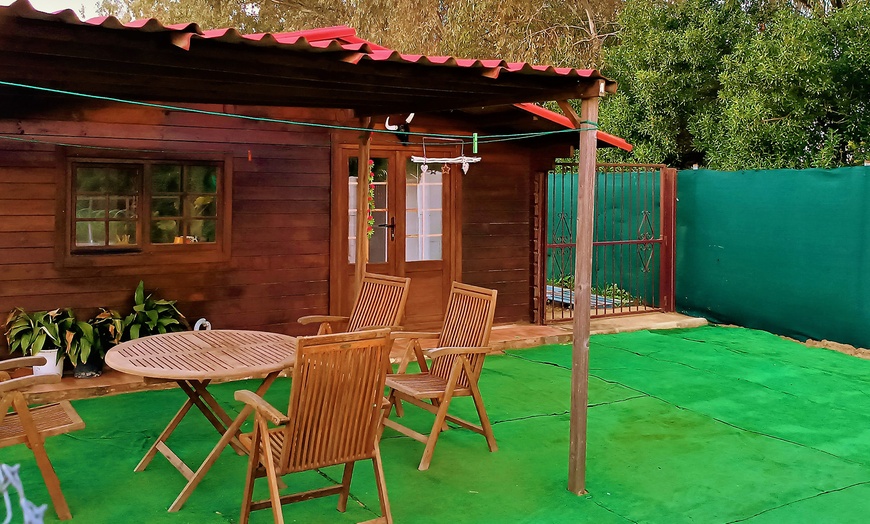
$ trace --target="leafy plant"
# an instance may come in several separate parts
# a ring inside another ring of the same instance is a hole
[[[74,321],[66,332],[66,352],[74,366],[88,361],[95,350],[102,360],[109,348],[120,342],[124,329],[124,319],[117,311],[100,308],[102,312],[87,321]]]
[[[16,308],[10,314],[6,322],[6,336],[9,348],[11,353],[19,352],[25,356],[37,355],[42,349],[61,349],[66,339],[66,333],[75,322],[72,312],[67,309],[59,309],[29,313],[22,308]],[[62,357],[64,352],[58,351],[58,362]]]
[[[101,312],[93,318],[86,321],[75,321],[71,324],[66,332],[66,352],[73,365],[88,362],[93,351],[97,351],[102,359],[111,347],[120,342],[124,329],[124,319],[117,311],[100,308]]]
[[[189,330],[189,325],[186,319],[175,306],[175,301],[155,299],[150,294],[146,296],[144,292],[144,282],[140,281],[134,295],[134,301],[133,312],[124,319],[124,339],[128,340],[150,335]]]
[[[593,287],[590,294],[615,300],[617,304],[627,305],[633,303],[640,303],[638,299],[632,296],[630,292],[621,288],[616,283],[612,283],[601,287]],[[551,278],[547,280],[548,284],[560,287],[564,289],[568,289],[573,290],[575,283],[573,275],[569,275],[559,278]]]
[[[601,287],[592,289],[592,294],[616,300],[618,304],[627,305],[636,300],[629,292],[619,287],[616,283],[614,283]]]
[[[65,333],[65,350],[73,365],[77,365],[80,361],[82,363],[87,362],[96,343],[95,338],[95,333],[92,325],[84,321],[78,321],[73,318],[68,328]]]
[[[106,352],[121,341],[125,328],[125,324],[124,317],[117,311],[100,308],[101,312],[87,322],[93,327],[94,333],[95,346],[100,352],[101,356],[105,356]]]

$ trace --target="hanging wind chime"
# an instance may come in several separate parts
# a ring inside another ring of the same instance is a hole
[[[422,142],[423,156],[411,156],[411,162],[421,164],[421,174],[425,175],[429,169],[428,164],[431,162],[445,164],[441,169],[444,174],[449,173],[449,168],[446,164],[460,164],[464,174],[467,174],[470,164],[480,162],[482,157],[464,156],[464,140],[461,145],[460,157],[426,157],[426,137],[423,137]]]

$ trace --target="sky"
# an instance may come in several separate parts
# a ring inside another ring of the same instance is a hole
[[[69,8],[73,10],[81,19],[81,12],[83,6],[85,9],[85,19],[96,16],[96,8],[97,0],[28,0],[37,10],[49,13]],[[13,3],[14,0],[0,0],[0,5],[4,6]]]

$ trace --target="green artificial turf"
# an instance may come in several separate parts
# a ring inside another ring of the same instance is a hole
[[[381,445],[393,516],[397,523],[681,523],[867,522],[870,500],[870,361],[794,343],[764,332],[738,328],[708,327],[692,329],[593,336],[591,344],[587,495],[577,497],[567,491],[571,346],[557,345],[514,351],[488,358],[480,383],[500,450],[489,454],[483,437],[461,428],[442,433],[429,471],[416,470],[424,446],[387,429]],[[87,429],[47,440],[46,446],[77,522],[98,524],[122,522],[185,523],[237,522],[246,460],[227,449],[179,513],[165,511],[184,485],[184,478],[159,455],[143,473],[132,469],[186,397],[178,390],[144,392],[73,402]],[[284,506],[287,523],[353,523],[377,517],[379,509],[370,463],[357,464],[347,513],[335,512],[335,496]],[[215,442],[217,435],[200,415],[191,414],[168,442],[195,469]],[[49,501],[32,458],[24,445],[0,450],[0,463],[21,463],[27,497],[38,503]],[[339,467],[284,478],[293,491],[339,480]],[[213,385],[210,389],[233,415],[240,408],[231,396],[235,389],[256,387],[255,381]],[[406,423],[424,432],[431,424],[431,415],[407,406]],[[286,407],[289,381],[280,378],[266,397],[277,406]],[[455,413],[474,419],[475,411],[469,398],[454,400]],[[254,513],[253,523],[272,522],[270,511]],[[45,522],[57,520],[49,508]]]

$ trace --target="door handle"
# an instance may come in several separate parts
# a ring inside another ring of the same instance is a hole
[[[395,240],[395,230],[396,226],[395,221],[395,217],[391,217],[390,219],[390,223],[388,224],[378,224],[378,226],[376,227],[389,228],[390,230],[390,240],[393,241]]]

